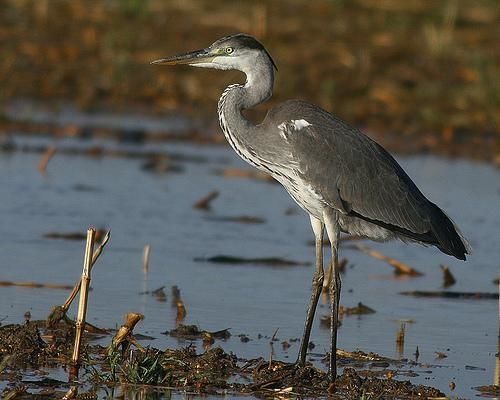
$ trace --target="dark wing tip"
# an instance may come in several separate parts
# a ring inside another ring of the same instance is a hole
[[[431,225],[432,232],[436,238],[438,243],[436,245],[441,251],[458,259],[465,261],[467,254],[471,254],[471,247],[450,218],[437,206],[431,202],[432,206]]]

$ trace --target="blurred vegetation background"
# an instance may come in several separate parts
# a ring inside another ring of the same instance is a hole
[[[216,129],[216,102],[226,84],[244,80],[238,72],[227,73],[183,67],[171,68],[148,65],[153,59],[207,46],[219,37],[239,32],[255,35],[270,51],[279,68],[272,104],[291,98],[302,98],[316,103],[373,135],[391,149],[404,152],[427,151],[457,155],[500,162],[500,2],[496,0],[279,0],[267,1],[243,0],[235,1],[209,0],[3,0],[0,15],[0,111],[12,101],[31,99],[51,108],[67,102],[87,111],[106,110],[114,112],[136,111],[148,114],[179,113],[211,121],[210,129]],[[253,114],[260,118],[270,103]],[[9,117],[3,115],[1,125],[9,127]]]

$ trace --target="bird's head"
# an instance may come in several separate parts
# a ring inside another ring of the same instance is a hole
[[[262,44],[252,36],[240,33],[235,35],[225,37],[218,40],[205,49],[193,51],[175,56],[152,61],[152,64],[169,65],[185,64],[198,67],[228,70],[232,69],[247,72],[257,63],[268,63],[272,67],[277,69],[275,64],[271,57]]]

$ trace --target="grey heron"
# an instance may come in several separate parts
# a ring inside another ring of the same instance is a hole
[[[338,248],[340,231],[380,241],[395,239],[435,246],[445,253],[464,261],[470,252],[470,246],[457,227],[440,208],[425,197],[391,155],[381,146],[357,129],[317,106],[304,101],[289,100],[269,110],[263,122],[254,126],[241,112],[267,100],[272,94],[276,65],[264,46],[253,37],[245,34],[236,34],[218,40],[206,48],[151,62],[165,65],[186,64],[197,67],[241,71],[246,75],[246,84],[232,84],[225,89],[218,103],[218,115],[221,128],[227,140],[238,155],[251,165],[270,174],[281,184],[300,207],[308,213],[315,238],[316,261],[309,304],[297,362],[298,367],[305,364],[311,329],[324,278],[322,245],[325,228],[331,245],[333,275],[330,285],[331,350],[328,371],[329,381],[334,382],[337,374],[336,359],[338,315],[341,286],[338,265]]]

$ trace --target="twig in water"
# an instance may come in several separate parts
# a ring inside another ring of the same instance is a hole
[[[395,270],[395,274],[402,274],[412,276],[419,276],[423,275],[422,273],[397,260],[386,256],[377,251],[376,251],[365,245],[359,244],[355,244],[350,246],[372,257],[386,262],[390,264]]]
[[[396,349],[399,355],[402,356],[404,351],[405,332],[406,324],[403,322],[401,322],[400,328],[397,333],[396,338]]]
[[[87,230],[87,237],[84,260],[82,275],[80,281],[81,281],[80,298],[77,318],[76,323],[75,341],[71,361],[69,373],[69,379],[73,380],[78,377],[81,341],[85,323],[88,298],[88,290],[90,282],[90,272],[92,263],[92,259],[95,236],[95,230],[91,228]]]
[[[180,298],[180,290],[177,285],[175,285],[171,287],[172,300],[171,305],[173,307],[177,307],[177,303]]]
[[[273,368],[272,367],[272,363],[274,352],[273,342],[275,341],[277,333],[279,329],[280,328],[277,328],[274,333],[272,337],[271,336],[270,347],[269,365],[269,369]]]
[[[462,299],[487,300],[494,299],[499,299],[499,293],[481,292],[464,292],[442,291],[407,291],[405,292],[400,292],[399,294],[408,296],[419,297],[430,297],[434,298],[439,297],[439,298]]]
[[[81,285],[81,277],[78,282],[74,286],[70,294],[62,306],[57,306],[53,307],[51,314],[47,318],[47,326],[52,327],[56,325],[60,320],[67,319],[66,313],[70,306],[72,302],[78,293],[80,289]],[[108,231],[105,236],[102,242],[95,251],[93,255],[91,264],[90,271],[101,254],[110,237],[110,231]]]
[[[50,145],[42,155],[38,163],[37,168],[39,172],[43,175],[47,174],[46,173],[46,169],[49,162],[56,152],[57,150],[56,146]]]
[[[143,255],[143,272],[146,273],[148,272],[149,262],[149,257],[151,248],[152,247],[148,244],[144,246]]]
[[[196,202],[193,206],[194,208],[208,211],[211,208],[210,203],[219,196],[219,191],[215,190],[209,193],[205,196]]]
[[[440,265],[440,267],[443,273],[443,287],[446,288],[455,284],[456,282],[455,278],[454,277],[449,269],[449,267],[445,265]]]
[[[172,299],[171,305],[177,309],[176,322],[176,327],[179,327],[181,324],[186,315],[186,309],[181,296],[179,287],[175,285],[171,287]]]
[[[184,305],[183,300],[179,297],[176,303],[177,312],[176,319],[176,326],[178,326],[184,319],[186,315],[186,309]]]

